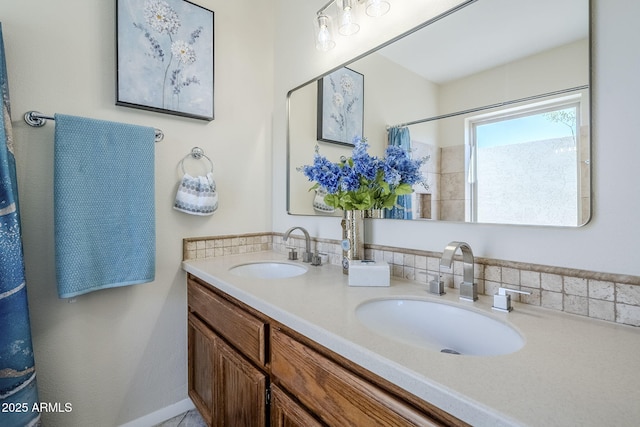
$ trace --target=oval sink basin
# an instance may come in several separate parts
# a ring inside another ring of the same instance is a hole
[[[240,277],[244,277],[264,279],[274,279],[294,277],[301,275],[307,272],[307,268],[298,264],[274,261],[263,261],[261,262],[255,262],[237,265],[229,269],[230,273]]]
[[[515,352],[522,348],[525,342],[522,336],[514,329],[505,323],[475,311],[448,304],[414,299],[383,299],[367,301],[356,308],[356,316],[363,324],[374,332],[395,341],[444,353],[483,356],[503,355]]]

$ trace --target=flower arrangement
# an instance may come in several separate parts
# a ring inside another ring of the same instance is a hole
[[[369,146],[365,138],[355,137],[354,142],[355,146],[350,158],[342,157],[339,163],[330,162],[326,157],[320,155],[317,145],[313,164],[299,168],[310,181],[316,181],[309,191],[323,188],[327,193],[323,201],[329,206],[346,210],[365,210],[370,209],[393,208],[396,204],[398,196],[410,194],[413,190],[412,185],[424,182],[420,168],[426,159],[412,159],[407,151],[397,146],[391,146],[387,147],[384,158],[372,157],[367,151]]]
[[[178,39],[178,33],[182,25],[179,15],[165,0],[146,0],[144,4],[144,17],[151,30],[147,29],[144,25],[134,22],[134,26],[143,32],[149,44],[148,56],[167,64],[164,71],[162,98],[162,108],[167,107],[166,92],[167,78],[171,88],[172,95],[179,104],[179,98],[183,89],[191,85],[200,85],[200,80],[196,75],[186,76],[185,73],[189,70],[188,66],[198,61],[194,46],[200,37],[203,30],[202,26],[195,28],[189,35],[189,40]],[[156,32],[158,36],[166,35],[169,43],[164,46],[156,36]],[[170,51],[170,55],[166,62],[165,58]]]

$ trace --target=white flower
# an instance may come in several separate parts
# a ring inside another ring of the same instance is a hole
[[[145,2],[144,11],[145,17],[151,28],[160,33],[172,34],[176,34],[181,24],[177,13],[171,8],[167,2],[160,0],[148,0]]]
[[[349,95],[353,93],[354,87],[354,82],[350,75],[345,74],[341,76],[340,81],[340,85],[342,90],[345,95]]]
[[[182,63],[187,65],[196,62],[196,55],[195,51],[186,41],[179,40],[172,43],[171,47],[171,51],[174,56]]]
[[[337,107],[340,108],[341,108],[344,103],[344,99],[341,93],[334,93],[332,99],[333,104]]]

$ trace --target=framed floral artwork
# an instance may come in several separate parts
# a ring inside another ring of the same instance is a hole
[[[117,0],[117,94],[116,105],[124,106],[211,121],[214,117],[214,12],[185,0]]]
[[[318,80],[317,139],[323,141],[353,146],[356,139],[363,137],[364,117],[364,75],[344,67]]]

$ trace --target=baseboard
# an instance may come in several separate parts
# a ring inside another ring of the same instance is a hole
[[[190,410],[195,408],[193,402],[188,398],[181,401],[144,416],[142,417],[121,425],[118,427],[149,427],[154,426],[165,421]]]

